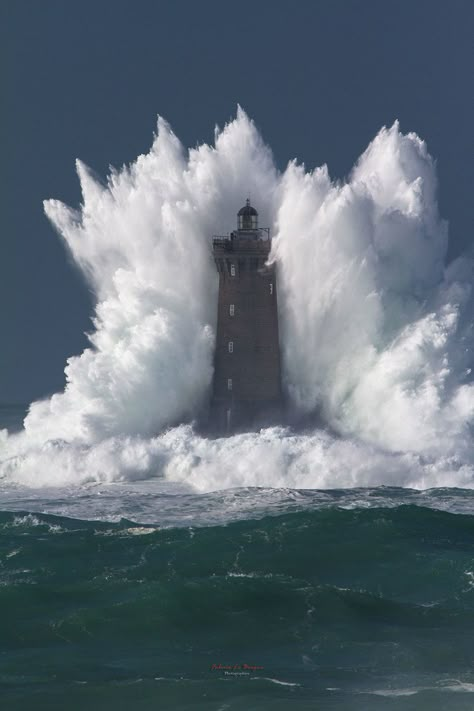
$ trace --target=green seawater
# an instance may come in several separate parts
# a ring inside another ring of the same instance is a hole
[[[392,506],[340,508],[337,504],[214,525],[161,527],[123,519],[118,522],[91,521],[23,511],[0,512],[0,699],[5,710],[81,709],[98,710],[209,709],[214,710],[343,709],[472,710],[474,706],[474,515],[437,510],[413,504],[392,505],[397,491],[391,491]]]

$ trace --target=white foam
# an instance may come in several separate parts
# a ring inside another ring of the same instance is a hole
[[[438,486],[472,486],[474,456],[471,433],[474,411],[474,390],[471,379],[473,337],[472,308],[473,263],[466,257],[444,269],[448,229],[437,213],[435,168],[424,143],[414,134],[402,135],[397,124],[381,130],[343,184],[332,182],[325,166],[310,172],[293,162],[280,174],[252,121],[239,109],[236,119],[216,134],[215,146],[203,145],[186,153],[166,122],[160,118],[157,136],[149,153],[121,171],[113,171],[103,186],[81,162],[77,165],[84,201],[77,211],[51,199],[44,206],[96,297],[89,348],[66,363],[66,390],[31,406],[21,434],[0,433],[0,477],[31,486],[160,477],[189,484],[201,491],[231,486],[328,487],[390,484],[423,488]],[[216,314],[217,274],[212,259],[210,236],[233,229],[234,215],[248,193],[259,210],[261,224],[271,226],[274,237],[272,255],[277,264],[284,386],[293,410],[301,414],[318,413],[336,435],[323,431],[296,435],[279,427],[217,440],[202,439],[188,426],[174,426],[199,415],[210,394]]]
[[[408,688],[406,689],[384,689],[376,690],[363,693],[369,693],[373,695],[387,697],[402,697],[415,695],[425,689],[412,689]]]
[[[264,680],[278,685],[294,687],[295,686],[301,686],[301,685],[297,683],[287,682],[273,678],[263,677],[251,677],[252,680]]]

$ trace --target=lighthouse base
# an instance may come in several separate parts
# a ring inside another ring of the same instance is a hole
[[[237,401],[232,402],[213,399],[210,408],[208,422],[208,429],[218,435],[233,434],[246,431],[255,431],[265,427],[283,424],[283,409],[280,399],[270,400],[262,402],[246,401]]]

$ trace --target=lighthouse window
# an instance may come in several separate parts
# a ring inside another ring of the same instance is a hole
[[[230,269],[230,273],[232,277],[235,277],[236,273],[235,266],[236,265],[232,263]]]
[[[229,353],[233,353],[233,348],[234,346],[233,341],[229,341],[228,345],[228,349]]]
[[[272,296],[273,292],[273,283],[270,283],[270,293]]]
[[[234,316],[235,312],[235,306],[234,304],[230,304],[229,309],[229,314],[230,316]]]
[[[232,390],[233,383],[231,378],[230,377],[227,381],[227,388],[229,391]]]

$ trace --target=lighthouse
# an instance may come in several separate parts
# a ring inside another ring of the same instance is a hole
[[[213,254],[219,277],[216,346],[215,350],[213,387],[210,411],[211,424],[218,432],[229,433],[265,424],[275,420],[281,409],[281,384],[276,275],[275,265],[267,263],[271,247],[270,229],[258,227],[258,213],[247,198],[246,204],[239,210],[237,217],[237,229],[228,236],[213,237]]]

